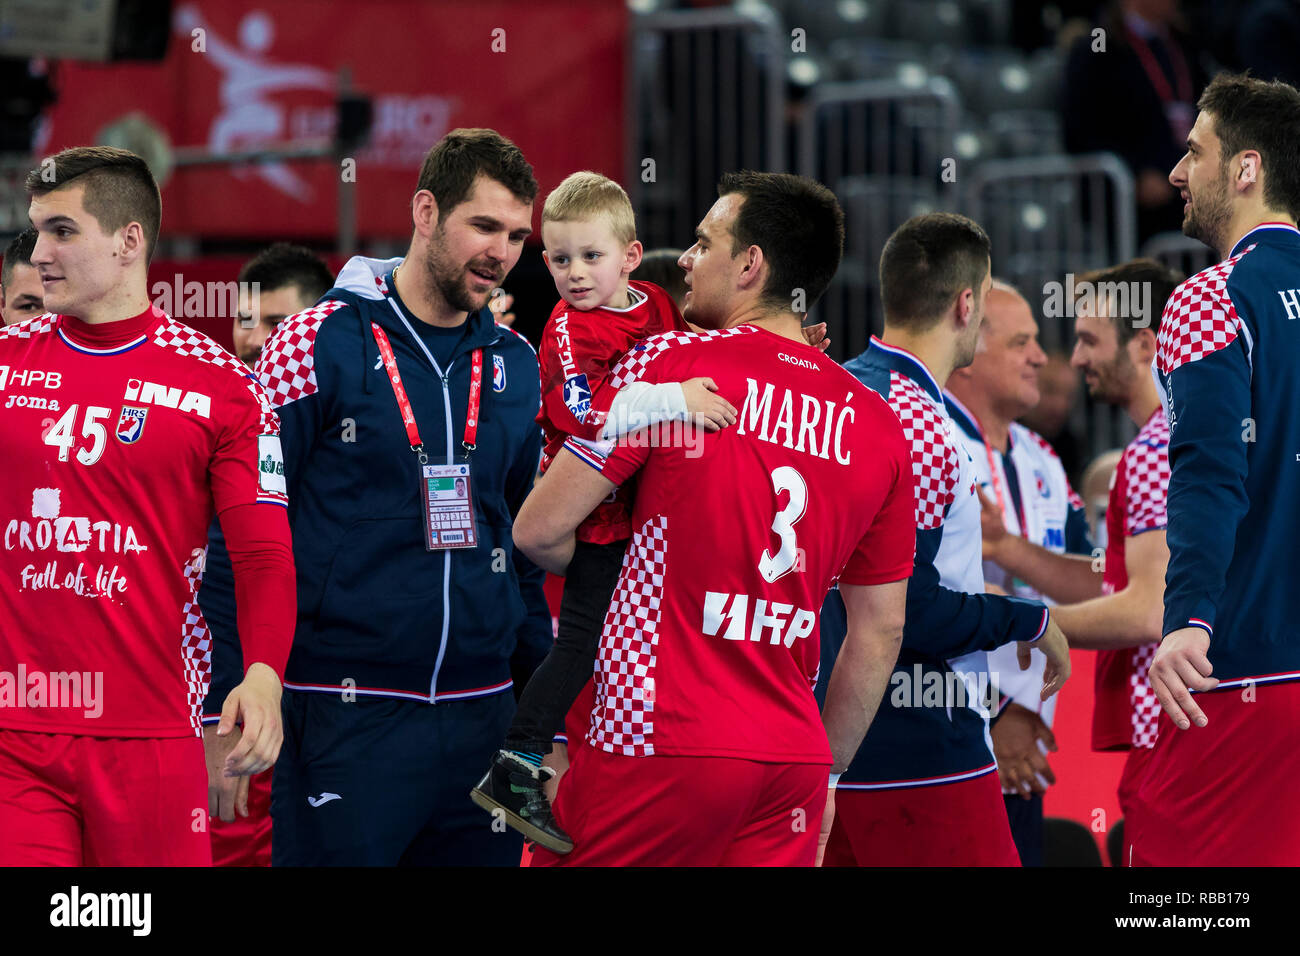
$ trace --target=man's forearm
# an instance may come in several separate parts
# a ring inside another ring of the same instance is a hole
[[[1120,592],[1075,604],[1058,606],[1051,609],[1051,615],[1068,639],[1071,647],[1093,650],[1113,650],[1136,647],[1149,642],[1160,640],[1162,602],[1140,595],[1131,588],[1126,588]]]
[[[1095,558],[1090,556],[1058,554],[1017,536],[1009,535],[999,543],[992,557],[995,563],[1042,594],[1059,603],[1076,603],[1102,596],[1102,570],[1094,568]]]
[[[832,772],[843,772],[853,759],[875,715],[896,662],[903,635],[900,629],[893,633],[879,632],[855,641],[851,632],[842,646],[831,673],[823,713],[823,719],[832,753]]]

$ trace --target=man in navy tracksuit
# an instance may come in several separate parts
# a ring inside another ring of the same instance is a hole
[[[1169,176],[1186,201],[1183,230],[1215,249],[1223,260],[1183,282],[1164,305],[1155,358],[1169,417],[1168,564],[1164,597],[1163,639],[1150,668],[1151,684],[1163,709],[1150,757],[1126,824],[1131,866],[1293,866],[1300,861],[1300,819],[1291,809],[1300,778],[1294,747],[1300,727],[1300,643],[1295,620],[1295,551],[1300,519],[1294,488],[1300,461],[1300,229],[1300,91],[1286,84],[1221,73],[1206,87],[1184,156]]]
[[[465,797],[505,732],[513,712],[512,663],[523,681],[550,648],[551,628],[539,570],[512,551],[511,520],[532,485],[540,454],[538,362],[526,340],[494,322],[486,301],[520,256],[538,186],[516,146],[489,130],[455,130],[436,145],[424,162],[412,207],[414,235],[406,257],[384,261],[354,257],[319,304],[284,321],[265,345],[256,369],[280,415],[298,576],[299,618],[284,687],[285,740],[272,787],[273,865],[518,865],[523,838],[482,815]],[[469,495],[457,495],[457,477],[467,479]]]

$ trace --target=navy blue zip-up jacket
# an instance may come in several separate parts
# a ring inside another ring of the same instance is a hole
[[[336,285],[316,306],[284,321],[266,343],[257,370],[280,417],[298,583],[299,618],[284,683],[289,689],[435,702],[485,696],[511,690],[513,673],[525,680],[552,645],[551,619],[542,588],[544,573],[512,548],[512,521],[532,485],[540,457],[541,433],[534,420],[540,404],[538,361],[532,347],[514,331],[495,324],[488,309],[469,315],[466,333],[444,369],[434,369],[412,333],[418,319],[404,314],[390,290],[395,261],[355,257],[343,268]],[[430,552],[425,549],[418,466],[370,326],[373,321],[387,333],[430,463],[446,463],[449,455],[462,455],[473,349],[483,348],[483,385],[476,447],[470,458],[479,543],[475,549]],[[228,561],[215,535],[199,600],[214,636],[214,676],[204,715],[214,716],[243,671],[234,630],[233,587],[226,587]]]
[[[1171,552],[1166,576],[1164,634],[1192,625],[1212,634],[1208,655],[1220,688],[1300,679],[1300,643],[1295,624],[1295,549],[1300,523],[1293,483],[1300,464],[1300,231],[1287,223],[1265,223],[1241,237],[1226,260],[1189,278],[1173,292],[1162,315],[1156,363],[1166,395],[1170,425],[1167,541]]]

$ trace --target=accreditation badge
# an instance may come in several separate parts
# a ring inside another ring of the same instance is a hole
[[[424,525],[426,534],[426,549],[430,551],[471,548],[478,546],[470,467],[466,460],[450,464],[423,464],[421,480]]]

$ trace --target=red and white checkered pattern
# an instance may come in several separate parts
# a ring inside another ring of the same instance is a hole
[[[918,530],[931,530],[942,525],[945,513],[954,500],[960,467],[955,438],[948,421],[937,402],[913,379],[895,370],[891,374],[888,403],[898,417],[910,447],[916,490],[916,521]]]
[[[189,597],[182,609],[181,656],[191,725],[197,737],[202,735],[202,715],[204,701],[208,692],[211,668],[211,636],[197,599],[207,548],[186,563],[183,571],[189,590]]]
[[[654,677],[664,579],[667,557],[667,517],[660,514],[646,522],[632,537],[624,559],[622,571],[606,618],[596,666],[596,697],[588,740],[605,751],[631,756],[653,755]]]
[[[1149,680],[1148,673],[1158,645],[1155,641],[1134,649],[1130,679],[1130,698],[1132,705],[1133,747],[1150,748],[1154,746],[1157,734],[1157,724],[1161,706]]]
[[[327,300],[285,319],[266,341],[255,369],[257,376],[265,387],[272,406],[276,408],[314,394],[318,386],[314,370],[314,339],[324,319],[347,303],[340,300]]]
[[[732,328],[699,332],[668,331],[648,338],[634,347],[615,367],[611,375],[610,384],[614,389],[620,389],[632,382],[639,380],[650,363],[670,347],[715,339],[727,336],[757,332],[757,326],[741,325]]]
[[[1235,265],[1254,248],[1253,243],[1241,253],[1195,275],[1178,286],[1165,306],[1157,339],[1157,368],[1166,375],[1181,366],[1224,348],[1235,340],[1240,330],[1240,320],[1225,287]]]
[[[1131,536],[1145,531],[1161,529],[1167,527],[1167,502],[1170,471],[1168,452],[1170,432],[1163,408],[1158,408],[1125,449],[1123,455],[1127,486],[1127,499],[1125,503],[1125,534]]]
[[[192,357],[235,373],[261,408],[260,433],[267,435],[279,435],[279,421],[268,401],[264,391],[252,377],[247,366],[207,336],[168,317],[154,332],[154,344],[186,357]]]
[[[47,313],[7,326],[0,326],[0,338],[8,337],[29,338],[33,335],[49,332],[58,324],[59,316],[52,313]]]

